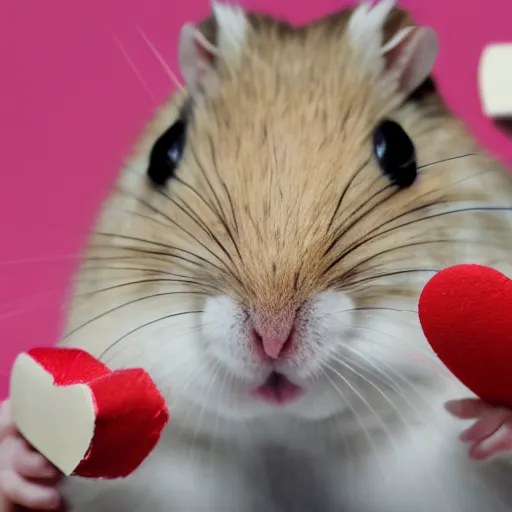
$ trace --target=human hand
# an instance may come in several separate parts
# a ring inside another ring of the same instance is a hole
[[[62,475],[45,457],[33,449],[23,438],[16,428],[12,420],[9,401],[5,401],[0,406],[0,512],[13,512],[22,508],[30,510],[61,510],[62,500],[57,485]]]

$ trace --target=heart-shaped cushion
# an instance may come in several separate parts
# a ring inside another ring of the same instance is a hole
[[[147,373],[141,369],[129,369],[111,372],[107,367],[87,353],[76,349],[52,348],[39,348],[19,355],[12,369],[10,387],[10,398],[13,420],[22,434],[32,445],[65,474],[97,478],[116,478],[126,476],[136,469],[155,446],[168,419],[168,413],[164,399]]]
[[[494,405],[512,406],[512,281],[500,272],[485,266],[466,264],[450,267],[436,274],[425,286],[419,300],[419,317],[425,335],[433,349],[449,370],[467,387],[482,399]]]

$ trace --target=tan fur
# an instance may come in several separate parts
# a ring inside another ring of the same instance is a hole
[[[400,107],[401,95],[386,78],[371,82],[357,67],[353,53],[343,34],[348,15],[346,11],[297,30],[266,17],[251,15],[252,29],[241,65],[225,69],[219,93],[194,110],[189,142],[179,173],[180,181],[172,182],[166,193],[172,200],[154,191],[144,176],[148,154],[156,138],[172,123],[184,101],[184,94],[175,94],[145,130],[114,191],[104,207],[95,231],[110,235],[92,235],[76,291],[87,296],[72,300],[69,331],[111,307],[121,298],[128,299],[154,287],[152,283],[142,283],[109,292],[91,292],[91,283],[123,274],[98,269],[97,257],[108,257],[109,266],[138,267],[140,279],[151,273],[149,269],[172,271],[201,283],[194,288],[232,294],[246,305],[283,313],[319,291],[332,287],[353,290],[358,301],[368,300],[376,293],[418,294],[416,284],[409,290],[408,277],[398,287],[395,279],[383,290],[384,281],[360,281],[382,273],[422,267],[437,269],[453,264],[462,244],[469,243],[470,259],[488,263],[509,253],[508,216],[505,212],[452,214],[430,219],[435,212],[459,209],[465,205],[510,205],[511,180],[497,162],[485,156],[464,156],[471,153],[482,153],[460,122],[453,118],[436,98],[420,106],[410,104]],[[409,190],[394,191],[371,158],[371,134],[377,120],[387,116],[398,120],[415,141],[420,166],[432,164]],[[386,39],[407,22],[404,12],[395,10],[387,25]],[[137,247],[170,254],[172,249],[154,244],[167,244],[188,261],[163,254],[143,257],[132,251]],[[464,227],[474,228],[480,225],[482,240],[455,241]],[[87,329],[82,329],[65,341],[91,348]],[[330,228],[326,229],[342,193],[344,198]],[[199,222],[205,224],[228,254],[200,227]],[[211,20],[203,24],[206,36],[214,37]],[[487,235],[491,246],[474,252],[474,244],[483,244]],[[103,350],[112,340],[95,340]],[[135,237],[141,240],[122,239],[118,235]],[[196,220],[185,212],[193,210]]]

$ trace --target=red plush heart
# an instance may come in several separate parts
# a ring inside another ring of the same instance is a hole
[[[435,275],[424,288],[419,300],[419,317],[425,335],[433,349],[451,372],[467,387],[482,399],[494,405],[512,406],[512,281],[496,270],[478,265],[458,265],[444,270]]]
[[[96,478],[115,478],[127,476],[139,466],[155,446],[168,419],[168,411],[164,399],[147,373],[142,369],[132,369],[113,371],[84,351],[75,349],[53,348],[39,348],[20,355],[15,363],[11,377],[11,401],[15,418],[24,419],[23,425],[18,425],[26,438],[59,467],[58,462],[52,459],[56,443],[69,447],[65,453],[73,453],[71,467],[61,468],[64,473]],[[54,412],[53,429],[42,431],[43,417]],[[76,432],[86,429],[89,419],[92,429],[87,437],[81,436]],[[91,412],[84,416],[84,422],[76,422],[84,408]],[[74,394],[71,401],[64,402],[65,396],[69,397],[69,391]],[[86,440],[82,451],[80,439]],[[38,380],[31,379],[33,375],[37,375]],[[75,409],[75,417],[69,408]],[[40,388],[47,389],[41,394]],[[72,424],[74,428],[66,427]]]

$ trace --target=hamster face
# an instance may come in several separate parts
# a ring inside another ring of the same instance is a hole
[[[410,76],[414,66],[394,76],[378,50],[386,41],[379,41],[372,55],[372,34],[381,31],[347,13],[298,29],[261,17],[237,13],[217,15],[217,46],[227,65],[216,64],[201,86],[189,79],[186,90],[175,94],[147,128],[105,206],[91,238],[77,282],[64,344],[84,346],[113,367],[142,365],[151,373],[172,404],[186,400],[224,417],[238,420],[282,416],[314,420],[383,404],[400,382],[434,386],[440,379],[426,362],[433,358],[419,328],[416,312],[419,293],[433,273],[447,266],[468,261],[503,268],[511,238],[507,213],[511,190],[509,178],[496,163],[486,158],[461,126],[433,96],[417,101],[398,78]],[[239,46],[221,35],[242,33]],[[425,55],[412,52],[416,63]]]

